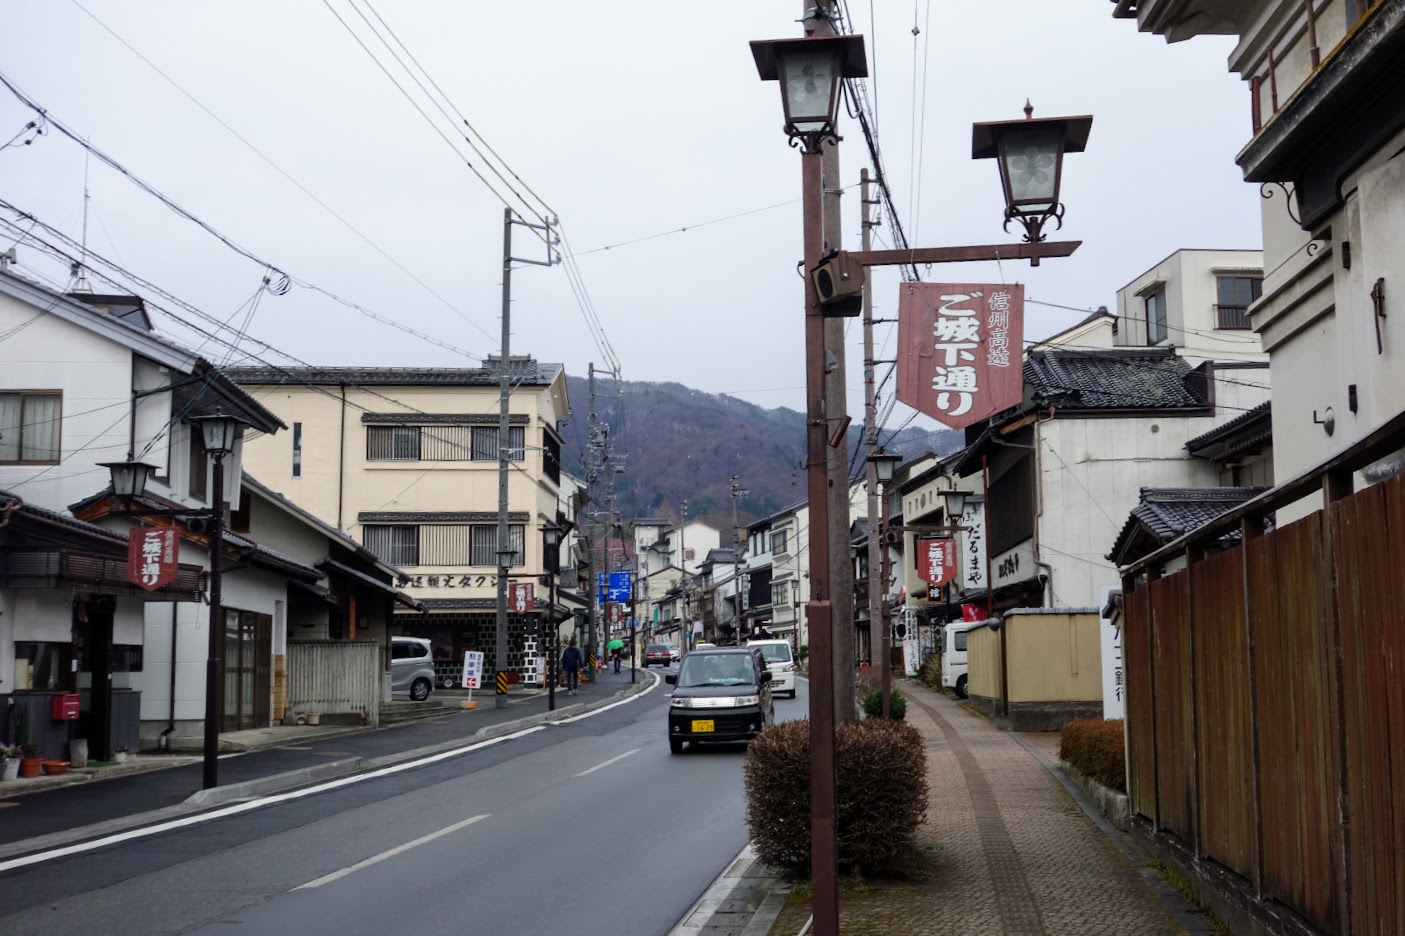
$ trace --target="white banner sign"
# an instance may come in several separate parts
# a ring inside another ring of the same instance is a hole
[[[1125,692],[1121,634],[1107,618],[1100,618],[1103,689],[1103,718],[1108,719],[1122,719],[1125,714],[1124,696]],[[1114,590],[1109,587],[1102,587],[1099,594],[1099,608],[1107,608],[1109,593]]]
[[[958,559],[961,574],[962,590],[969,593],[984,590],[986,586],[986,520],[983,500],[977,498],[968,498],[959,525],[969,528],[962,535]]]

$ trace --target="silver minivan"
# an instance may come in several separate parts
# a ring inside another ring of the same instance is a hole
[[[392,637],[391,656],[391,692],[407,692],[413,701],[423,701],[427,699],[432,689],[435,676],[430,640],[399,636]]]

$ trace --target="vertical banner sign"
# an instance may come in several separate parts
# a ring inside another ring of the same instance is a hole
[[[1101,642],[1101,657],[1103,680],[1103,718],[1108,719],[1119,719],[1125,717],[1124,684],[1124,674],[1121,631],[1114,627],[1109,619],[1100,616]],[[1108,587],[1101,587],[1099,597],[1099,608],[1104,609],[1108,606],[1110,593],[1115,589]]]
[[[962,590],[971,593],[983,590],[986,586],[985,577],[986,572],[985,507],[983,500],[976,498],[968,498],[959,524],[967,529],[962,533],[960,562],[962,573]]]
[[[897,399],[953,429],[963,429],[1021,402],[1024,285],[903,283],[900,291]]]
[[[178,570],[178,537],[175,527],[163,528],[135,528],[129,531],[128,572],[129,581],[148,591],[153,591],[166,585],[174,579]]]
[[[535,609],[534,590],[534,584],[514,584],[510,586],[510,606],[512,611],[520,614],[529,612]]]
[[[924,537],[917,540],[917,551],[918,573],[933,591],[943,586],[954,579],[957,569],[957,554],[955,541],[949,537]]]
[[[623,623],[623,604],[612,602],[607,605],[607,621],[613,627],[617,627]]]

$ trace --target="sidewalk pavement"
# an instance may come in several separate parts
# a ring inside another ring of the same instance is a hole
[[[248,753],[225,754],[219,758],[220,787],[202,792],[202,759],[169,755],[142,755],[122,764],[48,778],[4,783],[0,789],[0,858],[137,825],[150,819],[193,812],[233,798],[262,795],[357,771],[373,760],[380,766],[471,741],[503,734],[551,717],[571,715],[603,705],[630,691],[643,691],[652,681],[641,669],[632,688],[629,671],[602,673],[573,697],[558,689],[555,713],[549,713],[547,692],[515,695],[506,708],[495,708],[490,693],[476,711],[446,708],[443,716],[376,729],[304,727],[264,729],[271,746]],[[55,789],[54,781],[70,781]]]
[[[841,932],[918,936],[954,933],[987,934],[1214,934],[1213,920],[1197,913],[1158,875],[1128,836],[1109,825],[1056,768],[1056,735],[1014,735],[957,702],[909,680],[901,688],[908,698],[907,721],[924,735],[929,785],[928,814],[918,834],[919,853],[904,880],[845,879],[841,885]],[[741,871],[745,852],[728,872],[760,882],[734,891],[741,900],[725,901],[723,877],[673,932],[673,936],[797,936],[809,919],[808,881],[792,884],[753,866]]]

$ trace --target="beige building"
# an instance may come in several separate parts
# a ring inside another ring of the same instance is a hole
[[[1265,277],[1248,317],[1270,357],[1275,390],[1272,416],[1276,478],[1282,482],[1345,450],[1405,410],[1405,383],[1399,376],[1405,357],[1405,315],[1388,314],[1405,266],[1405,44],[1405,5],[1395,0],[1117,0],[1114,16],[1136,19],[1139,29],[1177,41],[1211,33],[1239,38],[1227,64],[1245,81],[1245,140],[1235,158],[1247,181],[1261,185]],[[1405,470],[1405,455],[1399,452],[1356,473],[1356,486],[1373,483]],[[1322,501],[1317,494],[1278,513],[1280,524],[1316,509]],[[1167,128],[1150,120],[1148,130],[1180,132],[1190,128]]]
[[[272,489],[335,526],[404,573],[397,584],[426,607],[428,614],[397,614],[393,632],[432,639],[439,685],[457,683],[465,650],[483,651],[485,673],[495,672],[494,643],[496,620],[498,468],[498,381],[494,358],[481,369],[325,368],[237,368],[229,373],[291,428],[277,437],[258,437],[245,442],[245,465]],[[511,470],[509,476],[510,542],[517,553],[511,564],[510,583],[531,584],[545,609],[543,526],[571,513],[562,490],[560,420],[570,411],[563,367],[516,356],[511,361],[515,387],[510,398]],[[515,673],[523,664],[522,644],[536,624],[534,614],[510,616],[508,669]]]

